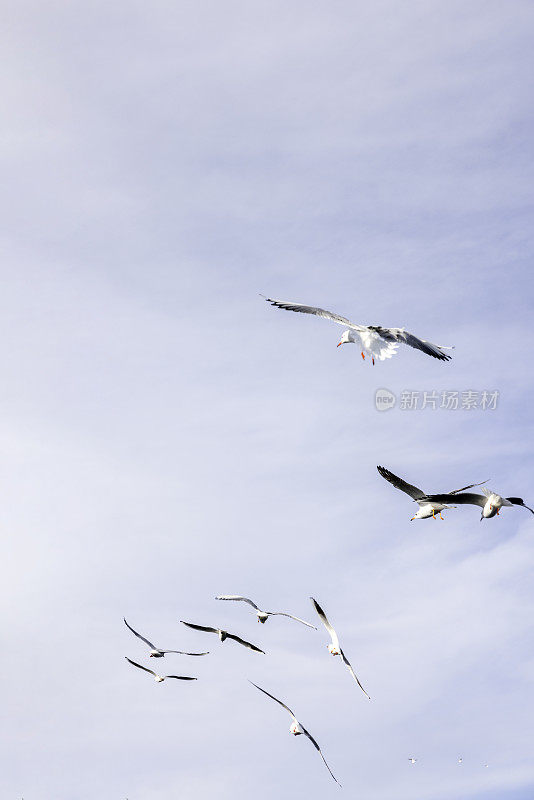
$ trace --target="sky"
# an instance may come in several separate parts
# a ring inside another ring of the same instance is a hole
[[[378,463],[428,491],[444,491],[488,479],[490,488],[534,504],[531,445],[533,384],[531,359],[533,130],[531,95],[533,7],[530,2],[340,1],[40,2],[2,3],[1,206],[0,488],[3,630],[1,797],[30,800],[139,800],[322,797],[339,792],[309,741],[289,735],[290,716],[246,682],[250,679],[287,703],[318,741],[345,794],[372,800],[522,800],[533,797],[534,671],[534,517],[517,507],[481,524],[477,507],[446,511],[444,520],[410,521],[415,506],[376,473]],[[374,367],[351,345],[335,349],[342,329],[332,323],[271,308],[259,294],[329,308],[358,322],[405,327],[425,339],[456,347],[446,364],[408,348]],[[214,600],[222,593],[248,595],[261,606],[315,621],[309,596],[317,597],[340,636],[343,648],[372,699],[369,703],[338,659],[329,656],[327,634],[278,617],[259,627],[250,607]],[[156,683],[124,661],[124,655],[148,665],[147,652],[123,624],[123,618],[162,648],[211,651],[202,660],[169,655],[155,665],[168,673],[198,676],[195,683]],[[402,408],[402,392],[499,392],[495,409]],[[180,620],[225,628],[263,647],[266,656],[185,628]],[[398,398],[394,409],[377,411],[375,390],[388,389]]]

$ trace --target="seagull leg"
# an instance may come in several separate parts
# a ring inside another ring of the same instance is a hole
[[[498,516],[500,512],[500,508],[498,509],[497,510],[496,515]]]
[[[442,515],[442,514],[440,509],[439,515],[440,519],[442,519],[444,522],[444,519]]]
[[[361,355],[363,360],[365,360],[365,355],[363,351],[362,350]]]
[[[374,367],[375,364],[375,360],[373,356],[372,357],[372,363]]]
[[[433,509],[432,514],[433,519],[435,520],[436,518],[435,513],[435,509]]]

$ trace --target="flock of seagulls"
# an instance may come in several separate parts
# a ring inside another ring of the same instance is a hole
[[[402,328],[391,328],[378,325],[366,325],[355,323],[340,315],[317,307],[275,300],[262,295],[267,302],[279,309],[321,317],[345,327],[337,346],[349,343],[357,344],[365,361],[368,356],[374,366],[376,360],[385,360],[394,356],[400,344],[404,344],[445,363],[451,359],[450,346],[438,345],[418,337]],[[502,507],[522,506],[534,514],[534,509],[528,507],[520,497],[505,497],[484,487],[488,480],[443,493],[430,494],[402,479],[383,466],[377,466],[379,474],[396,488],[409,496],[419,507],[411,519],[443,518],[442,511],[456,508],[460,505],[474,505],[481,509],[481,519],[488,519],[498,515]],[[339,657],[362,692],[370,701],[370,696],[360,681],[342,648],[337,634],[319,603],[311,596],[313,607],[329,636],[328,650],[332,656]],[[336,784],[341,785],[330,768],[317,741],[299,720],[289,706],[265,689],[250,680],[251,685],[285,709],[291,717],[290,733],[295,736],[303,736],[311,741]],[[317,626],[286,612],[262,610],[252,599],[239,595],[217,595],[215,600],[245,603],[255,611],[257,622],[263,624],[271,617],[285,617],[314,630]],[[217,635],[221,643],[229,639],[254,652],[265,655],[265,651],[258,646],[222,628],[207,626],[181,620],[182,624],[193,630]],[[160,648],[139,633],[124,619],[126,627],[148,647],[150,658],[162,658],[169,653],[192,657],[209,655],[209,651],[190,652]],[[197,677],[177,675],[160,675],[153,670],[125,656],[129,664],[152,675],[157,684],[169,679],[192,681]],[[467,491],[476,487],[482,487],[481,494]],[[419,760],[412,756],[407,759],[412,766]],[[458,764],[462,764],[463,758],[458,756]]]
[[[314,598],[310,598],[312,605],[329,634],[331,639],[328,649],[333,656],[340,656],[352,676],[365,695],[369,697],[356,675],[351,665],[341,649],[338,636],[321,607]],[[303,735],[310,740],[322,759],[334,781],[340,785],[331,770],[316,740],[302,724],[288,706],[265,689],[250,681],[256,688],[272,699],[288,711],[292,718],[290,731],[294,736]],[[217,635],[222,643],[229,638],[257,653],[265,654],[264,650],[234,634],[219,628],[205,626],[187,622],[180,620],[181,623],[194,630],[206,633],[212,633]],[[215,600],[225,600],[242,601],[252,606],[256,611],[258,622],[265,622],[269,616],[284,616],[296,621],[313,630],[317,630],[316,626],[290,614],[283,612],[269,612],[263,611],[250,599],[237,595],[218,595]],[[149,657],[161,658],[168,654],[178,654],[188,656],[208,656],[209,652],[194,653],[178,650],[165,650],[158,648],[146,638],[137,632],[124,618],[125,625],[133,634],[150,648]],[[174,675],[160,675],[153,670],[125,656],[125,658],[131,665],[152,675],[156,683],[160,683],[169,678],[180,680],[197,680],[197,677]]]

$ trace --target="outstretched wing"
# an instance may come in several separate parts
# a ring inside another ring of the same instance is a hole
[[[408,483],[385,468],[381,466],[377,466],[377,469],[380,475],[389,482],[396,488],[406,493],[415,500],[418,500],[425,497],[424,492],[419,488]]]
[[[218,629],[211,627],[202,626],[195,624],[186,622],[182,620],[180,620],[181,623],[193,629],[202,631],[206,632],[210,632],[218,634]]]
[[[137,632],[128,624],[125,618],[123,618],[126,625],[134,634],[135,635],[148,645],[151,649],[156,650],[158,649],[155,645]]]
[[[368,328],[377,333],[386,341],[403,343],[413,348],[418,349],[428,355],[443,361],[451,360],[451,356],[443,352],[444,349],[454,349],[449,347],[436,345],[426,340],[421,339],[401,328],[388,328],[380,326],[375,326],[369,325]]]
[[[340,650],[341,658],[356,682],[361,689],[368,698],[371,699],[359,680],[354,671],[350,663],[342,650]]]
[[[246,602],[258,611],[260,610],[254,602],[248,598],[240,596],[226,595],[224,596],[216,596],[215,599],[219,600],[242,601]]]
[[[325,613],[314,598],[310,597],[315,609],[324,625],[330,635],[332,642],[337,649],[340,649],[339,640],[337,635],[334,629],[329,622],[325,614]]]
[[[154,671],[133,661],[127,657],[125,657],[128,662],[133,665],[155,676],[156,674]]]
[[[463,492],[471,488],[478,487],[476,486],[481,486],[489,481],[487,481],[486,479],[486,481],[469,485],[456,490],[451,491],[450,494],[456,494],[460,492]]]
[[[341,786],[333,774],[318,744],[312,735],[303,727],[301,723],[299,723],[301,728],[303,732],[312,743],[321,756],[321,757],[331,776],[338,785]]]
[[[290,614],[282,612],[265,612],[269,615],[280,615],[288,617],[316,630],[317,630],[317,628],[309,623],[305,622],[305,621]]]
[[[291,709],[285,704],[274,696],[251,681],[248,681],[256,688],[261,691],[279,704],[285,709],[286,709],[295,721],[298,722],[298,721]]]
[[[236,641],[244,646],[257,652],[265,654],[265,652],[256,646],[245,640],[233,634],[227,633],[227,637]]]
[[[180,676],[174,675],[166,675],[165,678],[172,678],[182,680],[197,680],[197,678],[195,677]]]
[[[470,504],[477,505],[483,508],[487,502],[487,498],[483,495],[468,492],[457,494],[453,493],[443,494],[434,494],[426,495],[422,498],[426,501],[439,503]]]
[[[265,297],[264,295],[260,295],[273,306],[281,309],[291,311],[314,315],[327,319],[341,325],[343,325],[355,330],[360,331],[364,330],[364,326],[353,323],[348,319],[330,311],[319,308],[296,303],[284,302]]]
[[[526,505],[522,499],[523,498],[513,497],[507,497],[509,498],[504,498],[513,504],[514,505],[518,505],[524,507],[530,511],[534,514],[534,510]]]
[[[163,650],[159,651],[165,654],[170,653],[181,654],[191,656],[203,656],[209,654],[209,651],[202,652],[198,653],[194,653],[181,651],[171,650]],[[166,677],[170,677],[172,676],[168,676]]]

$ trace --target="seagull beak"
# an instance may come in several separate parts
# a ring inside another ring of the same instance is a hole
[[[415,516],[411,518],[410,521],[413,521],[415,518]]]
[[[344,342],[339,342],[337,345],[337,347],[341,346],[343,343]]]

